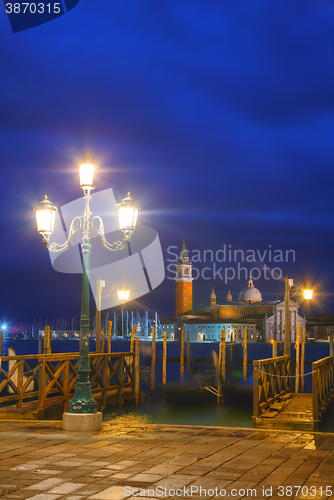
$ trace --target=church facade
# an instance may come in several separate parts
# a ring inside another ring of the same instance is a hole
[[[234,300],[229,290],[226,296],[226,300],[217,303],[217,298],[213,288],[208,306],[199,311],[193,311],[193,296],[192,289],[193,285],[192,268],[185,242],[183,237],[181,253],[177,263],[176,292],[176,303],[175,314],[179,324],[181,320],[188,329],[191,340],[220,340],[220,329],[225,327],[227,342],[231,337],[237,341],[241,338],[242,328],[247,328],[249,341],[269,342],[273,340],[284,342],[285,316],[284,300],[266,301],[262,300],[262,293],[255,287],[251,275],[246,287],[242,289],[237,300]],[[306,319],[298,314],[299,305],[290,299],[290,316],[291,342],[296,342],[297,324],[302,329],[306,328]]]

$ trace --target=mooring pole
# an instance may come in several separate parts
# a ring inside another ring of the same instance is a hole
[[[305,352],[305,347],[306,331],[304,328],[302,331],[302,336],[301,355],[301,393],[304,393],[304,370]]]
[[[112,325],[112,321],[108,321],[108,333],[107,348],[107,352],[110,353],[111,353],[111,339]]]
[[[222,365],[221,369],[222,377],[223,382],[225,382],[226,374],[226,331],[225,327],[224,327],[221,332],[223,344],[222,345]]]
[[[152,328],[152,347],[151,366],[151,391],[154,391],[155,387],[155,374],[156,354],[156,328],[154,325]]]
[[[140,382],[139,361],[140,343],[140,339],[136,337],[135,342],[135,402],[138,407],[140,400]]]
[[[300,324],[297,324],[297,329],[295,346],[296,354],[296,359],[295,388],[295,393],[297,394],[299,391],[299,368],[300,348]]]
[[[166,368],[167,350],[167,333],[165,330],[163,333],[163,368],[162,379],[162,383],[165,384],[166,382]]]
[[[244,327],[243,332],[243,373],[244,379],[246,382],[247,376],[247,329],[248,328]]]
[[[184,375],[184,352],[185,332],[185,327],[182,327],[181,332],[181,345],[180,364],[180,375],[181,381],[183,381]]]

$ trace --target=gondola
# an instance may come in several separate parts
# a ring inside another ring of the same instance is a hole
[[[215,376],[211,374],[201,375],[203,374],[198,374],[183,382],[174,382],[163,384],[162,387],[163,397],[168,404],[175,406],[200,406],[204,405],[217,404],[217,396],[214,385],[215,381]]]

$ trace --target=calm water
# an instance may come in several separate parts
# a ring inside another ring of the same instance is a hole
[[[122,408],[106,408],[103,413],[103,418],[104,422],[112,420],[118,422],[129,419],[135,422],[145,424],[151,423],[156,424],[196,425],[239,427],[252,428],[252,411],[220,405],[205,406],[175,407],[167,404],[163,399],[160,398],[153,403],[149,402],[141,403],[138,409],[135,405],[129,404],[124,404]]]

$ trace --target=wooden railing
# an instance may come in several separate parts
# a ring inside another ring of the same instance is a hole
[[[282,357],[271,358],[253,361],[253,373],[254,377],[253,390],[253,417],[258,417],[276,401],[280,398],[292,396],[291,373],[291,365],[290,356],[280,356]]]
[[[1,357],[0,374],[0,405],[11,403],[22,406],[23,402],[31,400],[38,400],[38,406],[39,418],[43,418],[45,406],[51,403],[64,402],[64,411],[66,411],[68,402],[72,399],[78,376],[77,372],[78,364],[78,353],[68,353],[66,354],[5,356]],[[117,401],[122,402],[123,391],[133,391],[133,398],[139,399],[139,395],[135,394],[135,378],[139,376],[139,357],[134,353],[90,353],[90,360],[91,375],[90,377],[93,397],[97,397],[101,399],[100,407],[104,408],[109,395],[117,392]],[[136,386],[136,392],[140,388]],[[8,368],[7,372],[4,367]]]
[[[312,364],[312,378],[313,412],[313,420],[319,425],[322,423],[325,413],[333,407],[333,356],[329,356],[313,363]]]

